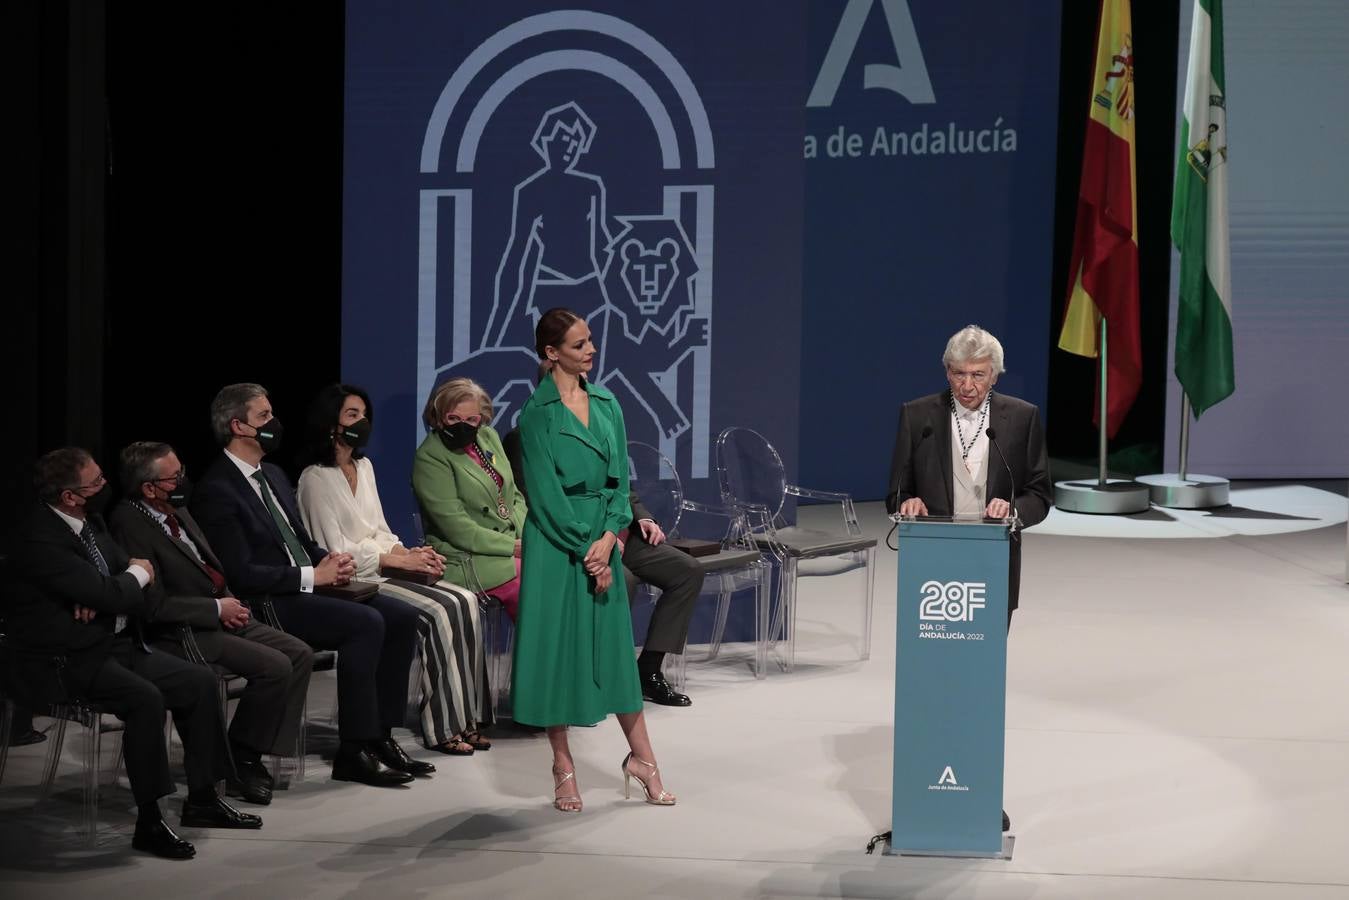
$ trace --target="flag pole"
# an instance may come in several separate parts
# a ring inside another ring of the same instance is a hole
[[[1108,412],[1108,364],[1107,320],[1105,316],[1100,316],[1099,361],[1100,366],[1099,381],[1099,426],[1098,449],[1098,484],[1102,489],[1108,484],[1107,452]]]
[[[1230,483],[1227,479],[1216,476],[1192,473],[1189,469],[1190,433],[1193,406],[1182,388],[1180,405],[1181,417],[1179,441],[1179,471],[1139,476],[1137,480],[1148,487],[1152,503],[1164,508],[1181,509],[1206,509],[1224,506],[1229,503]]]
[[[1109,428],[1107,318],[1102,315],[1099,322],[1099,341],[1097,353],[1099,364],[1099,389],[1098,476],[1096,480],[1060,481],[1054,484],[1055,506],[1061,510],[1078,513],[1124,515],[1142,512],[1149,508],[1149,488],[1132,479],[1110,479],[1108,473],[1108,432]]]
[[[1182,483],[1186,480],[1188,467],[1189,435],[1191,409],[1188,395],[1182,390],[1181,399],[1181,420],[1178,477]]]

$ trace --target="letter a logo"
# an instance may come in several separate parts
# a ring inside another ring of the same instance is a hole
[[[953,771],[952,767],[948,765],[944,769],[940,778],[939,779],[938,784],[959,785]]]
[[[869,64],[864,67],[863,88],[889,90],[904,97],[914,104],[932,104],[936,101],[907,0],[880,0],[900,66],[885,64]],[[847,66],[851,60],[868,15],[875,0],[849,0],[807,101],[807,107],[831,107]]]

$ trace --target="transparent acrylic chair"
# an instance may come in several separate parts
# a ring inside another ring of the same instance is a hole
[[[708,655],[702,661],[710,661],[718,656],[724,635],[731,601],[735,592],[752,588],[755,605],[755,678],[763,678],[766,673],[769,631],[769,568],[758,548],[747,542],[723,539],[721,552],[693,558],[705,571],[703,595],[715,594],[718,598]],[[694,512],[727,519],[727,535],[736,516],[733,510],[685,499],[679,476],[670,460],[652,445],[634,441],[628,443],[630,484],[644,505],[671,538],[679,537],[678,529],[684,512]],[[670,679],[676,689],[684,689],[688,652],[686,647],[684,652],[667,659],[673,664]],[[660,590],[647,584],[654,604]]]
[[[835,575],[860,570],[864,571],[859,659],[869,659],[873,610],[876,539],[863,537],[851,496],[847,493],[809,489],[787,482],[785,468],[775,448],[760,433],[745,427],[728,427],[719,434],[716,446],[716,461],[723,504],[738,511],[737,526],[745,538],[778,560],[779,577],[770,633],[775,644],[780,636],[787,648],[780,656],[780,665],[789,672],[795,663],[797,578]],[[781,514],[788,496],[840,504],[843,528],[838,531],[822,531],[787,524]]]
[[[44,764],[38,804],[45,804],[51,795],[64,747],[64,740],[68,723],[73,722],[84,726],[82,796],[84,835],[87,846],[97,845],[99,802],[104,771],[101,764],[104,750],[103,737],[108,734],[118,739],[115,762],[111,770],[114,775],[121,769],[123,748],[120,740],[124,727],[120,720],[83,701],[73,700],[67,702],[33,706],[32,712],[53,718]],[[15,707],[16,686],[6,683],[11,671],[7,655],[10,651],[5,635],[0,632],[0,779],[7,763],[9,734]]]

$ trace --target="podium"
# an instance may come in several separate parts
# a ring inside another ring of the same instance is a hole
[[[933,518],[902,519],[898,524],[898,581],[891,839],[887,854],[1006,858],[1002,829],[1007,617],[1010,522],[1005,520]]]

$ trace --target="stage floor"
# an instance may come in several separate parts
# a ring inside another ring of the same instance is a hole
[[[1349,707],[1345,698],[1349,600],[1344,574],[1346,498],[1310,487],[1277,497],[1233,491],[1233,504],[1254,515],[1154,517],[1112,523],[1059,514],[1025,536],[1023,598],[1009,641],[1006,796],[1017,844],[1010,862],[865,856],[867,839],[889,827],[895,554],[878,554],[873,657],[856,662],[860,575],[803,581],[797,671],[754,681],[740,646],[716,664],[689,664],[690,709],[646,708],[663,773],[680,804],[660,809],[622,799],[618,764],[626,750],[615,722],[572,732],[586,811],[566,816],[550,808],[549,755],[544,737],[497,731],[495,749],[466,759],[412,751],[440,766],[435,778],[398,791],[332,783],[315,756],[306,782],[278,795],[258,832],[187,831],[199,854],[192,863],[170,863],[130,852],[131,798],[123,787],[105,792],[100,845],[84,851],[73,833],[80,815],[74,730],[55,798],[41,815],[31,813],[43,745],[13,750],[0,794],[0,895],[17,897],[413,897],[755,898],[774,897],[1039,898],[1349,898],[1349,860],[1335,819],[1349,808]],[[888,526],[877,504],[859,507],[877,537]],[[831,523],[836,511],[804,509],[803,522]],[[332,691],[331,674],[316,679],[316,694]]]

